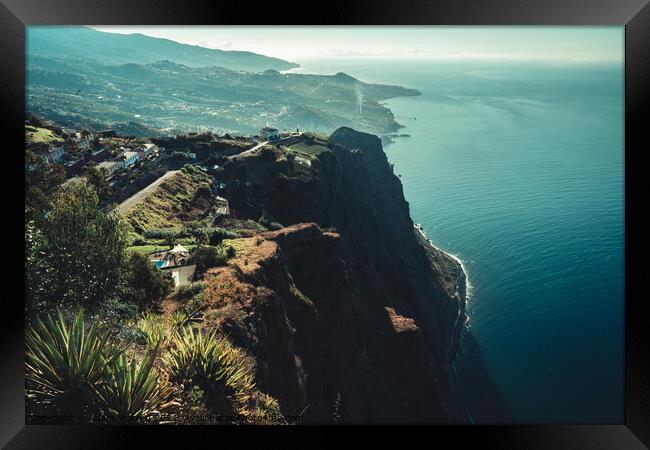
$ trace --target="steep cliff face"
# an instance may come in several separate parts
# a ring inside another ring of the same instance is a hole
[[[306,422],[462,422],[462,415],[447,370],[460,303],[456,292],[461,275],[459,265],[416,235],[399,179],[394,175],[377,137],[342,127],[331,136],[326,150],[298,168],[282,148],[250,156],[225,167],[231,182],[231,208],[237,216],[258,219],[263,213],[288,227],[238,241],[237,257],[228,267],[215,269],[205,297],[213,309],[214,324],[230,334],[235,343],[247,349],[258,361],[258,382],[263,390],[278,398],[286,415],[302,413]]]

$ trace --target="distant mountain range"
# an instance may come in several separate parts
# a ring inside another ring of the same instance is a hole
[[[285,129],[301,128],[329,133],[343,125],[381,135],[391,133],[400,128],[390,110],[381,104],[382,100],[398,96],[419,95],[418,91],[401,87],[364,83],[344,73],[331,76],[282,73],[278,71],[297,67],[293,63],[248,52],[234,52],[202,48],[137,34],[127,35],[108,33],[81,27],[27,27],[27,110],[67,126],[85,125],[97,128],[113,128],[121,133],[145,136],[166,135],[190,131],[208,130],[218,132],[255,133],[261,126],[272,125]]]
[[[280,59],[243,51],[226,51],[179,43],[171,40],[151,37],[140,34],[122,34],[103,32],[86,27],[68,26],[62,27],[36,26],[27,28],[27,38],[28,57],[44,56],[50,58],[74,58],[85,59],[112,65],[132,63],[145,64],[166,60],[189,66],[218,66],[236,70],[255,72],[261,72],[268,69],[283,70],[299,67],[299,65]]]

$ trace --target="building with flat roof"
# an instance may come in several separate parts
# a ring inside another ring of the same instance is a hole
[[[64,147],[60,146],[52,146],[49,151],[50,157],[50,161],[53,163],[60,163],[65,153]]]
[[[226,199],[216,195],[216,199],[214,201],[216,212],[216,213],[220,215],[227,216],[229,215],[229,204],[227,200]]]

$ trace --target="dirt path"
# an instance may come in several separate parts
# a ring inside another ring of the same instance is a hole
[[[247,157],[255,151],[267,144],[271,141],[265,141],[259,143],[253,147],[241,153],[227,157],[231,160],[242,157]],[[295,137],[300,137],[304,133],[300,132],[295,134],[293,133],[288,137],[284,137],[277,140],[273,141],[273,144],[281,144],[282,142]]]
[[[240,157],[245,157],[267,144],[268,144],[269,141],[265,141],[259,143],[253,147],[241,153],[227,157],[230,159],[234,159]]]
[[[117,206],[116,210],[120,212],[124,212],[125,211],[145,197],[149,193],[159,185],[166,179],[174,175],[180,171],[175,170],[173,171],[169,171],[146,187],[136,193]]]

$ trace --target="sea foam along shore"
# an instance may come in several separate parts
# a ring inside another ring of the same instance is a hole
[[[430,246],[454,262],[460,270],[458,272],[459,275],[456,286],[456,293],[459,303],[458,313],[456,317],[450,341],[450,347],[447,353],[447,359],[446,364],[453,390],[457,397],[466,417],[470,424],[474,423],[463,397],[455,365],[455,357],[460,349],[460,340],[462,330],[467,318],[466,313],[466,306],[468,298],[469,284],[469,280],[465,266],[460,258],[437,247],[426,235],[420,224],[414,224],[414,228],[419,237]]]

